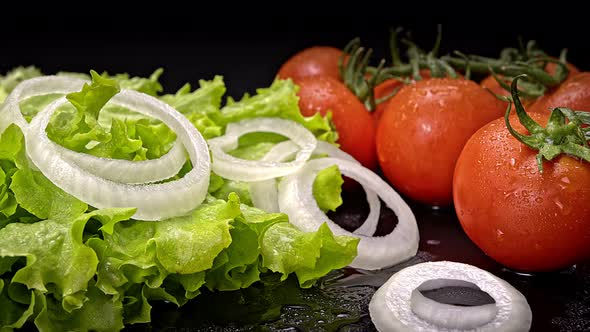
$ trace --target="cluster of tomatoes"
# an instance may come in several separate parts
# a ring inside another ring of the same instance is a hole
[[[453,204],[465,232],[485,253],[506,266],[520,271],[548,271],[567,267],[590,257],[590,162],[564,154],[544,163],[544,172],[539,171],[536,158],[537,152],[518,141],[507,129],[504,118],[508,104],[495,96],[508,94],[492,76],[478,83],[459,75],[456,79],[430,77],[428,70],[420,70],[422,80],[413,81],[390,79],[374,87],[375,98],[381,98],[398,89],[393,97],[377,105],[376,111],[371,113],[343,81],[338,67],[344,51],[331,47],[313,47],[295,54],[278,71],[278,78],[291,78],[299,86],[300,108],[304,115],[331,112],[338,132],[341,148],[352,155],[366,167],[373,169],[379,167],[392,186],[409,198],[429,205],[444,206]],[[535,121],[545,125],[553,107],[561,107],[590,111],[590,72],[581,72],[569,63],[569,77],[559,85],[550,89],[541,98],[527,101],[527,111]],[[509,119],[517,131],[527,133],[513,114]],[[555,73],[556,65],[550,61],[545,68],[548,73]]]

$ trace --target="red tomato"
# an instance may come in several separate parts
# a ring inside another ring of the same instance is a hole
[[[530,111],[545,113],[549,113],[552,108],[557,107],[567,107],[576,110],[581,110],[590,111],[590,72],[581,72],[569,78],[565,81],[554,91],[540,98],[531,106]]]
[[[556,70],[558,66],[556,63],[550,62],[545,66],[545,71],[551,75],[554,75]],[[580,72],[578,68],[573,65],[574,64],[566,63],[567,67],[569,71],[567,78],[569,78]]]
[[[403,84],[401,81],[395,79],[391,79],[383,82],[375,87],[374,92],[375,98],[378,99],[385,97],[391,94],[392,92]],[[384,102],[378,104],[373,114],[373,116],[377,123],[386,109],[388,104],[391,99],[389,99]],[[432,78],[431,74],[429,69],[424,69],[420,70],[421,79],[428,79]],[[460,74],[456,74],[460,77],[458,78],[463,78]]]
[[[376,86],[374,89],[374,95],[376,100],[387,96],[391,94],[392,92],[403,84],[401,81],[394,79],[389,79]],[[378,122],[386,108],[388,104],[391,99],[389,99],[381,103],[377,104],[376,108],[373,114],[375,121]]]
[[[544,173],[539,173],[535,159],[537,152],[520,143],[508,132],[503,119],[497,119],[482,128],[472,136],[465,146],[458,160],[454,175],[453,189],[455,208],[460,222],[468,236],[488,255],[505,266],[522,271],[545,271],[563,268],[590,257],[590,180],[590,163],[574,159],[564,155],[557,157],[554,161],[544,162]],[[511,123],[516,130],[522,133],[527,133],[513,113]],[[538,122],[544,126],[549,115],[529,113]]]
[[[296,81],[304,77],[315,76],[328,76],[340,80],[340,74],[338,68],[338,62],[343,53],[342,51],[334,47],[322,46],[316,46],[314,47],[308,48],[294,55],[283,64],[277,75],[283,79],[290,78]]]
[[[413,199],[433,205],[446,205],[452,202],[452,178],[456,161],[465,143],[474,132],[487,123],[501,116],[504,112],[503,103],[471,80],[444,79],[432,78],[406,86],[391,100],[378,125],[377,134],[377,151],[380,165],[385,175],[392,185]]]
[[[349,153],[366,167],[372,169],[376,168],[375,135],[375,125],[371,116],[363,105],[358,99],[344,84],[337,80],[329,77],[318,76],[302,78],[296,81],[300,88],[298,94],[300,98],[299,106],[303,115],[309,116],[319,112],[323,115],[328,111],[332,111],[334,123],[339,135],[338,142],[343,150]]]
[[[492,75],[489,75],[479,83],[482,87],[487,89],[494,93],[494,94],[502,96],[509,96],[511,92],[509,92],[500,86],[500,85]]]

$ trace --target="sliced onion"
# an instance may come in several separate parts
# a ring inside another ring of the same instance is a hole
[[[278,204],[278,192],[276,179],[270,179],[268,180],[249,182],[249,190],[253,206],[269,213],[276,213],[280,212]],[[294,157],[299,149],[298,145],[289,140],[278,143],[272,147],[260,161],[271,161],[282,162]],[[319,145],[320,141],[318,141],[318,147]]]
[[[360,165],[353,162],[335,158],[322,158],[309,161],[303,169],[292,175],[286,177],[279,183],[279,205],[280,211],[285,213],[290,217],[290,222],[303,231],[316,231],[325,221],[334,234],[360,237],[357,256],[350,266],[363,269],[380,269],[394,265],[416,254],[418,246],[419,235],[414,215],[409,207],[394,190],[377,175]],[[394,211],[399,219],[396,227],[390,234],[380,237],[357,235],[347,231],[332,221],[320,210],[313,196],[312,187],[318,171],[333,165],[337,165],[343,174],[350,177],[371,190],[381,197],[388,207]]]
[[[173,130],[187,151],[194,168],[182,178],[175,181],[158,184],[126,184],[114,182],[91,173],[65,158],[58,145],[48,138],[45,130],[54,111],[68,101],[63,97],[50,104],[34,118],[25,133],[27,153],[29,157],[44,175],[57,186],[77,198],[97,208],[116,207],[134,207],[138,209],[133,218],[148,220],[159,220],[186,214],[198,206],[205,198],[209,184],[210,168],[209,154],[206,142],[194,126],[181,114],[165,103],[153,97],[130,90],[123,90],[111,99],[113,103],[160,120]]]
[[[293,121],[276,118],[259,118],[228,124],[225,135],[212,139],[208,141],[211,150],[213,161],[212,168],[214,172],[223,177],[231,180],[251,182],[272,179],[290,174],[301,168],[309,158],[316,147],[317,141],[311,132],[301,125]],[[254,132],[271,132],[287,137],[300,147],[294,160],[289,162],[283,162],[256,160],[246,160],[234,157],[225,152],[238,148],[238,140],[240,136]]]
[[[184,149],[181,142],[176,140],[175,144],[167,153],[156,159],[137,161],[133,161],[118,159],[105,158],[76,152],[57,145],[56,148],[64,159],[68,160],[77,165],[81,168],[93,174],[108,180],[122,183],[135,184],[142,184],[156,182],[170,178],[178,174],[180,170],[186,161],[186,157]]]
[[[268,212],[279,212],[278,199],[278,193],[276,180],[272,179],[269,180],[252,182],[248,185],[253,205],[258,208]],[[381,205],[378,196],[371,190],[363,186],[370,208],[369,214],[360,227],[356,229],[353,233],[359,235],[372,236],[375,232],[378,225]],[[275,145],[261,160],[282,162],[288,160],[294,156],[299,149],[297,145],[291,141],[284,141]],[[359,164],[352,156],[333,145],[324,141],[318,140],[316,149],[314,150],[314,154],[326,154],[330,157],[338,158]]]
[[[84,169],[103,178],[123,183],[145,183],[161,181],[172,177],[178,173],[186,160],[182,144],[177,140],[171,150],[157,159],[141,161],[131,161],[107,158],[103,158],[71,151],[61,146],[57,145],[56,149],[64,158],[73,162]],[[23,81],[16,87],[6,99],[0,111],[3,115],[0,124],[0,132],[2,132],[13,122],[23,129],[27,128],[28,124],[22,115],[20,109],[20,103],[28,98],[51,94],[65,94],[81,90],[86,80],[71,77],[59,76],[44,76]]]
[[[3,103],[0,111],[2,115],[2,121],[0,121],[0,132],[3,132],[10,124],[14,123],[23,129],[29,125],[20,112],[20,103],[24,100],[31,97],[50,94],[66,94],[72,92],[81,90],[86,81],[82,79],[70,77],[52,76],[44,76],[23,81],[16,86]]]
[[[473,331],[490,332],[494,331],[511,332],[529,331],[532,319],[532,314],[526,299],[519,291],[503,280],[485,271],[470,265],[451,262],[429,262],[415,265],[404,269],[392,276],[374,295],[369,306],[370,314],[373,322],[379,331]],[[468,307],[445,304],[426,298],[420,291],[440,288],[450,286],[464,286],[479,289],[487,293],[495,300],[495,304]]]

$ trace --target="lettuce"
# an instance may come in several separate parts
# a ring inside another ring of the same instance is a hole
[[[195,298],[205,289],[212,291],[229,291],[245,288],[275,274],[282,281],[295,274],[301,287],[311,287],[319,277],[350,263],[356,254],[357,238],[334,236],[325,224],[317,232],[303,233],[290,224],[287,215],[262,211],[252,207],[247,184],[228,180],[212,174],[207,199],[189,215],[152,222],[131,219],[135,209],[95,209],[58,188],[27,160],[23,134],[17,126],[11,125],[0,135],[0,309],[0,332],[9,331],[31,324],[44,331],[119,331],[127,324],[150,322],[152,301],[167,301],[180,306]],[[230,98],[222,108],[222,100],[226,89],[221,77],[199,82],[199,88],[193,91],[187,84],[174,94],[159,95],[163,89],[158,79],[162,72],[158,70],[148,78],[91,73],[91,82],[80,91],[67,96],[70,103],[55,112],[46,131],[51,140],[71,150],[103,157],[136,160],[157,158],[168,152],[177,136],[161,122],[107,103],[122,88],[133,89],[158,97],[184,114],[207,139],[222,135],[228,123],[258,117],[279,117],[296,121],[312,131],[318,138],[333,142],[338,138],[329,117],[302,117],[298,108],[297,87],[290,81],[276,81],[270,87],[236,102]],[[323,210],[334,209],[341,204],[340,194],[341,176],[337,169],[330,168],[320,172],[314,186],[314,194]],[[242,137],[238,148],[230,153],[243,158],[257,159],[283,138],[277,135],[259,133]],[[0,101],[23,79],[41,75],[37,68],[18,68],[0,79]],[[28,121],[59,95],[33,97],[21,103],[21,111]],[[188,161],[177,177],[191,169]],[[89,76],[75,73],[60,73],[66,75]]]

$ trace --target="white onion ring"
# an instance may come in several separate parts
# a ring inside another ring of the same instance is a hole
[[[276,179],[270,179],[268,180],[249,182],[249,191],[253,206],[269,213],[276,213],[280,212],[278,204],[278,192]],[[289,140],[278,143],[272,147],[263,158],[259,159],[262,161],[270,161],[283,162],[295,156],[299,148],[296,144]],[[320,141],[318,141],[318,147],[319,145]]]
[[[165,154],[158,159],[139,161],[131,161],[118,159],[104,158],[72,151],[58,145],[56,149],[64,158],[73,162],[82,168],[94,174],[109,180],[124,183],[145,183],[161,181],[172,177],[178,173],[186,160],[182,144],[177,140],[172,148]],[[0,114],[4,114],[0,123],[0,134],[12,123],[16,123],[24,131],[29,125],[20,112],[20,103],[27,98],[50,94],[65,94],[81,90],[84,84],[89,82],[78,78],[59,76],[45,76],[26,80],[17,85],[5,101],[0,110]]]
[[[92,174],[64,158],[57,145],[48,138],[45,130],[54,111],[68,101],[63,97],[53,102],[34,118],[25,133],[27,153],[29,157],[47,178],[63,190],[77,198],[97,208],[118,207],[134,207],[138,209],[133,218],[147,220],[160,220],[188,213],[199,205],[205,198],[209,184],[210,168],[209,154],[206,142],[194,126],[181,114],[165,103],[153,97],[130,90],[123,90],[111,99],[113,103],[160,120],[177,133],[177,139],[185,146],[194,168],[182,178],[175,181],[158,184],[145,184],[141,185],[117,183]]]
[[[274,213],[279,212],[278,199],[278,193],[276,180],[271,179],[269,180],[253,182],[249,183],[249,190],[253,206],[268,212]],[[371,236],[375,233],[379,220],[381,204],[379,199],[373,191],[363,186],[366,194],[370,209],[369,215],[359,228],[353,231],[354,234],[360,235]],[[293,157],[299,149],[296,144],[288,140],[279,143],[272,147],[261,160],[283,162]],[[360,164],[352,156],[333,145],[324,141],[318,140],[314,154],[326,154],[330,157],[338,158]]]
[[[257,118],[228,124],[225,135],[208,140],[213,160],[212,168],[215,173],[230,180],[251,182],[272,179],[290,174],[301,168],[309,158],[316,147],[317,141],[311,132],[301,125],[293,121],[276,118]],[[246,160],[234,157],[225,152],[238,148],[238,140],[240,136],[253,132],[272,132],[287,137],[299,146],[299,150],[294,161],[286,162],[251,160]]]
[[[309,161],[305,167],[295,174],[286,177],[279,183],[279,203],[280,211],[288,215],[291,223],[301,230],[309,232],[316,231],[325,221],[335,235],[345,235],[359,237],[358,254],[350,266],[363,269],[380,269],[394,265],[416,254],[418,246],[419,235],[414,215],[409,207],[394,190],[377,175],[360,165],[349,161],[335,158],[322,158]],[[381,237],[372,237],[361,235],[357,235],[347,231],[329,219],[319,208],[313,196],[312,187],[318,171],[333,165],[337,165],[342,173],[369,188],[382,198],[386,205],[394,211],[398,217],[398,223],[395,229],[388,235]]]
[[[532,314],[526,299],[519,291],[503,280],[488,272],[467,264],[448,262],[429,262],[415,265],[404,269],[392,276],[374,295],[369,305],[370,314],[374,324],[379,331],[472,331],[491,332],[495,331],[510,332],[529,331],[531,324]],[[449,286],[459,286],[476,287],[487,293],[495,300],[495,304],[467,307],[439,303],[423,296],[419,291],[444,287]]]

